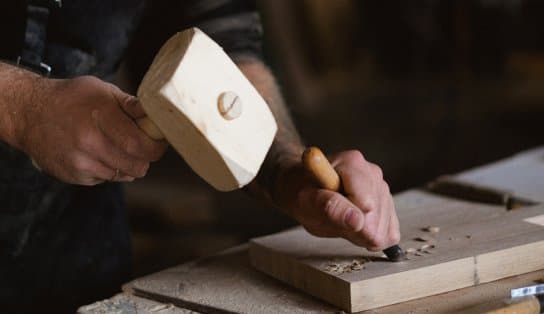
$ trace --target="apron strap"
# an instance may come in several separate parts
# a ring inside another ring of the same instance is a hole
[[[50,11],[55,8],[60,8],[62,4],[61,0],[32,0],[27,4],[26,11],[26,26],[23,43],[20,55],[16,58],[16,64],[30,69],[45,76],[49,76],[52,70],[50,66],[43,62],[43,58],[46,50],[47,34],[47,27]]]

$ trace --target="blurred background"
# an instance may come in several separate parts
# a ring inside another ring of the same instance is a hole
[[[486,163],[544,143],[544,2],[536,0],[415,0],[411,1],[323,0],[262,0],[259,4],[264,23],[266,59],[276,74],[295,121],[306,143],[321,146],[326,153],[358,148],[370,160],[381,166],[394,193],[420,186],[439,175],[453,173]],[[252,237],[278,231],[294,224],[290,219],[250,198],[242,192],[217,193],[193,173],[172,150],[159,162],[153,165],[146,179],[125,185],[133,236],[135,276],[143,275],[244,242]],[[139,31],[142,42],[134,42],[119,74],[119,83],[133,93],[157,49],[170,35],[179,30],[164,13],[176,14],[175,10],[160,10],[173,4],[173,0],[154,1]]]

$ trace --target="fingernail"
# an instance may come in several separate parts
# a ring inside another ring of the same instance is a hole
[[[362,215],[359,211],[352,209],[348,209],[344,219],[344,223],[353,230],[355,231],[359,231],[360,230],[362,226],[361,225]]]

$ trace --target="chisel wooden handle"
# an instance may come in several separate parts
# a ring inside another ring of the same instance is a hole
[[[341,192],[341,179],[326,157],[318,147],[309,147],[303,152],[302,161],[303,165],[306,170],[313,178],[317,182],[321,188],[337,192]],[[405,259],[405,252],[397,245],[388,248],[383,251],[389,259],[394,262],[400,261]]]
[[[313,178],[317,182],[321,188],[337,192],[340,191],[341,186],[341,182],[340,177],[319,148],[315,147],[308,147],[304,152],[302,158],[303,165],[306,170]]]

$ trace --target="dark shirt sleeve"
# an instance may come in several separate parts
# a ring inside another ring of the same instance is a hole
[[[255,1],[247,0],[192,0],[190,1],[185,1],[185,17],[190,24],[199,28],[202,30],[223,47],[226,53],[233,57],[244,55],[253,56],[262,59],[262,35],[263,33],[261,21]]]

